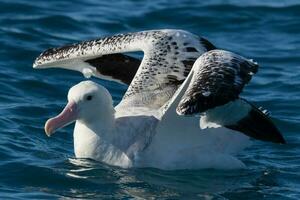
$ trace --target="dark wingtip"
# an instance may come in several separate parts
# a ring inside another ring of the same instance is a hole
[[[254,106],[252,104],[252,108],[246,117],[245,117],[233,125],[227,125],[226,127],[243,133],[248,136],[259,140],[273,142],[273,143],[286,144],[286,141],[279,130],[274,124],[269,117],[260,110]]]
[[[213,50],[218,48],[211,43],[211,42],[206,39],[202,37],[200,39],[200,43],[204,46],[207,51]]]

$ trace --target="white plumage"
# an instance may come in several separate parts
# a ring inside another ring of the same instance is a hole
[[[156,30],[118,35],[47,50],[38,57],[34,64],[34,68],[44,68],[57,66],[82,72],[87,76],[92,75],[130,85],[121,102],[114,109],[111,96],[105,88],[91,81],[84,81],[71,88],[68,95],[68,104],[61,114],[47,121],[44,129],[49,136],[57,129],[76,121],[74,132],[74,146],[76,158],[90,158],[110,164],[125,167],[154,167],[166,169],[215,168],[229,169],[244,167],[243,163],[235,157],[249,142],[248,137],[236,131],[258,139],[280,143],[285,142],[280,133],[265,114],[246,101],[239,98],[239,94],[257,70],[257,64],[238,55],[222,50],[218,50],[208,41],[185,31],[177,30]],[[139,50],[144,51],[144,57],[142,61],[119,53]],[[191,115],[189,118],[183,115]]]
[[[200,130],[198,117],[189,118],[183,117],[176,114],[175,109],[171,106],[162,117],[161,110],[155,110],[144,107],[122,107],[122,102],[115,108],[113,108],[111,97],[105,88],[90,81],[83,81],[70,89],[68,96],[68,101],[77,105],[72,112],[76,112],[76,123],[74,131],[74,150],[77,158],[91,158],[112,165],[124,167],[154,167],[164,169],[218,168],[227,169],[244,167],[243,163],[233,156],[248,144],[248,137],[236,132],[223,128],[210,129]],[[45,126],[46,131],[50,136],[54,131],[53,126],[49,125],[53,119],[50,119]],[[92,100],[87,100],[87,96],[92,96]],[[49,132],[49,126],[53,127]]]

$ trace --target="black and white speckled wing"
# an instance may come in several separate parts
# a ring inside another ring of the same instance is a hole
[[[252,75],[256,73],[258,69],[258,64],[231,52],[221,50],[213,50],[204,54],[195,62],[194,71],[194,75],[190,83],[177,108],[177,114],[190,115],[200,113],[212,108],[223,105],[232,101],[236,100],[246,84],[251,80]]]
[[[59,67],[79,71],[89,75],[90,74],[100,78],[116,81],[130,85],[123,99],[124,104],[145,105],[153,108],[157,108],[161,106],[170,99],[178,87],[188,75],[196,59],[205,52],[216,48],[208,41],[188,32],[180,30],[155,30],[124,34],[120,34],[80,43],[47,50],[40,55],[35,61],[34,68],[40,68]],[[141,51],[145,54],[142,60],[124,55],[123,53]]]
[[[241,132],[250,137],[264,141],[268,141],[278,143],[286,143],[281,133],[266,114],[247,101],[238,97],[244,87],[251,79],[252,75],[256,73],[258,69],[257,63],[230,52],[222,50],[212,50],[200,56],[195,63],[189,76],[186,81],[182,86],[182,91],[178,92],[178,97],[176,97],[172,106],[176,108],[176,112],[181,115],[193,115],[201,113],[200,120],[200,128],[216,128],[222,126],[237,131]]]

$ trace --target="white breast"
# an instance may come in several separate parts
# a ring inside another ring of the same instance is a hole
[[[102,138],[92,130],[83,123],[76,121],[74,132],[74,149],[76,158],[89,158],[112,165],[127,168],[132,166],[132,162],[124,152],[119,149],[110,142],[108,138]]]

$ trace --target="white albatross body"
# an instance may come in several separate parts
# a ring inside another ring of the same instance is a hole
[[[154,167],[164,169],[183,169],[208,168],[229,169],[245,167],[243,163],[234,156],[249,144],[248,136],[261,140],[279,143],[286,143],[280,133],[265,114],[248,102],[238,97],[245,84],[249,82],[253,74],[257,72],[258,65],[252,61],[227,51],[219,50],[207,40],[185,31],[179,30],[156,30],[133,33],[121,34],[57,48],[50,49],[42,53],[35,61],[34,68],[60,67],[79,71],[90,75],[130,85],[120,104],[113,108],[112,97],[105,88],[91,81],[84,81],[71,88],[68,95],[68,104],[61,114],[47,121],[44,129],[49,137],[55,130],[75,121],[74,138],[74,150],[77,158],[91,158],[112,165],[124,167]],[[121,53],[134,51],[144,51],[143,61]]]
[[[242,150],[249,142],[248,137],[239,133],[227,129],[222,127],[218,128],[200,130],[199,125],[199,118],[195,117],[188,118],[177,115],[175,109],[171,107],[170,110],[161,117],[161,110],[154,110],[144,107],[123,107],[122,102],[113,109],[112,102],[109,104],[94,106],[83,108],[85,115],[92,114],[92,121],[77,119],[74,131],[74,150],[77,158],[91,158],[108,164],[126,168],[131,167],[152,167],[164,169],[192,169],[207,168],[230,169],[241,168],[245,165],[234,156]],[[70,91],[69,95],[71,99],[76,99],[77,105],[86,104],[80,100],[82,95],[86,96],[89,87],[95,87],[95,83],[89,81],[85,81],[73,87]],[[105,89],[98,85],[101,91]],[[102,96],[101,99],[105,98],[108,96]],[[71,96],[75,93],[75,97]],[[79,98],[77,94],[81,94]],[[107,99],[111,99],[110,95]],[[99,110],[95,109],[96,106]]]

